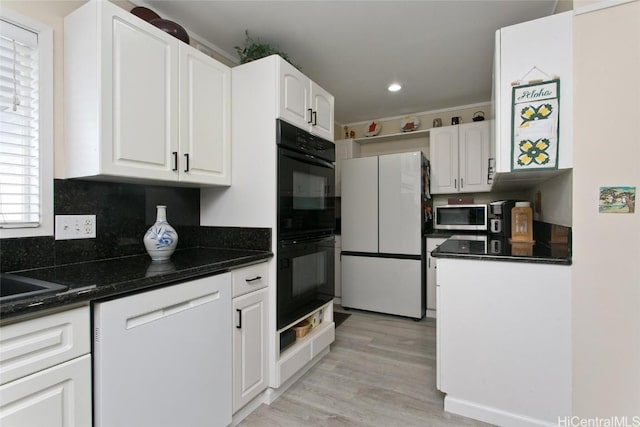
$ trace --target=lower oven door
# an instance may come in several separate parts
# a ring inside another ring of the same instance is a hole
[[[332,300],[334,296],[334,256],[335,246],[334,235],[320,237],[300,239],[281,240],[279,246],[277,254],[278,269],[277,274],[277,328],[281,329],[300,318],[310,313],[319,307]]]

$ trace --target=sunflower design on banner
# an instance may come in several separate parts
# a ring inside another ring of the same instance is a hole
[[[551,169],[558,169],[558,145],[559,101],[559,79],[513,87],[513,106],[512,161],[511,171]]]

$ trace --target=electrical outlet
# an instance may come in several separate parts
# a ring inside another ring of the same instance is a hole
[[[94,238],[96,237],[96,215],[55,215],[55,240],[83,239]]]

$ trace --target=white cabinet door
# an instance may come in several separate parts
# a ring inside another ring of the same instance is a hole
[[[430,134],[430,158],[432,171],[431,178],[431,194],[438,194],[480,192],[490,192],[491,186],[488,182],[488,165],[490,153],[489,131],[490,121],[479,122],[431,129]]]
[[[342,250],[360,252],[378,252],[378,157],[364,157],[366,158],[349,159],[344,161],[342,172],[342,212],[341,216]]]
[[[278,58],[279,76],[279,117],[302,129],[331,141],[334,139],[334,98],[331,94],[315,83],[285,60]]]
[[[484,121],[480,122],[459,125],[459,192],[487,192],[491,190],[491,185],[488,181],[488,160],[490,156],[489,127],[489,122]]]
[[[280,59],[279,63],[280,71],[280,109],[279,113],[280,117],[301,128],[306,130],[312,122],[312,114],[310,96],[310,80],[302,73],[286,61]]]
[[[88,354],[0,386],[0,424],[4,427],[44,426],[75,427],[92,425],[91,355]]]
[[[334,141],[334,96],[312,81],[311,80],[311,106],[312,112],[311,133],[315,134],[330,141]]]
[[[234,413],[249,402],[267,387],[268,377],[267,365],[268,321],[268,289],[262,289],[233,299],[233,308],[235,326],[233,334],[233,409]]]
[[[426,283],[427,287],[426,304],[428,310],[437,311],[437,300],[436,289],[437,283],[436,278],[437,258],[431,256],[431,252],[434,250],[446,240],[445,238],[426,238],[427,264],[427,274]]]
[[[178,40],[148,25],[124,10],[114,6],[106,9],[102,16],[102,88],[103,133],[102,144],[102,165],[104,173],[109,174],[155,179],[174,180],[177,176],[174,166],[173,152],[178,152]]]
[[[458,126],[445,126],[447,127],[432,128],[430,131],[430,137],[431,189],[431,194],[456,193],[459,191],[458,176]]]
[[[229,185],[231,181],[230,164],[230,143],[231,139],[230,124],[231,73],[230,68],[208,56],[190,47],[181,45],[179,50],[180,76],[180,139],[179,168],[181,181],[208,184]]]
[[[422,237],[420,232],[422,225],[422,167],[422,158],[420,152],[391,154],[379,156],[379,252],[391,254],[422,255]]]

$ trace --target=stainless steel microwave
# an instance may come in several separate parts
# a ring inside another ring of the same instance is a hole
[[[435,216],[434,221],[434,228],[438,229],[453,230],[486,231],[488,228],[488,209],[487,205],[479,204],[469,204],[465,205],[462,204],[458,205],[449,205],[435,206],[434,209]]]

